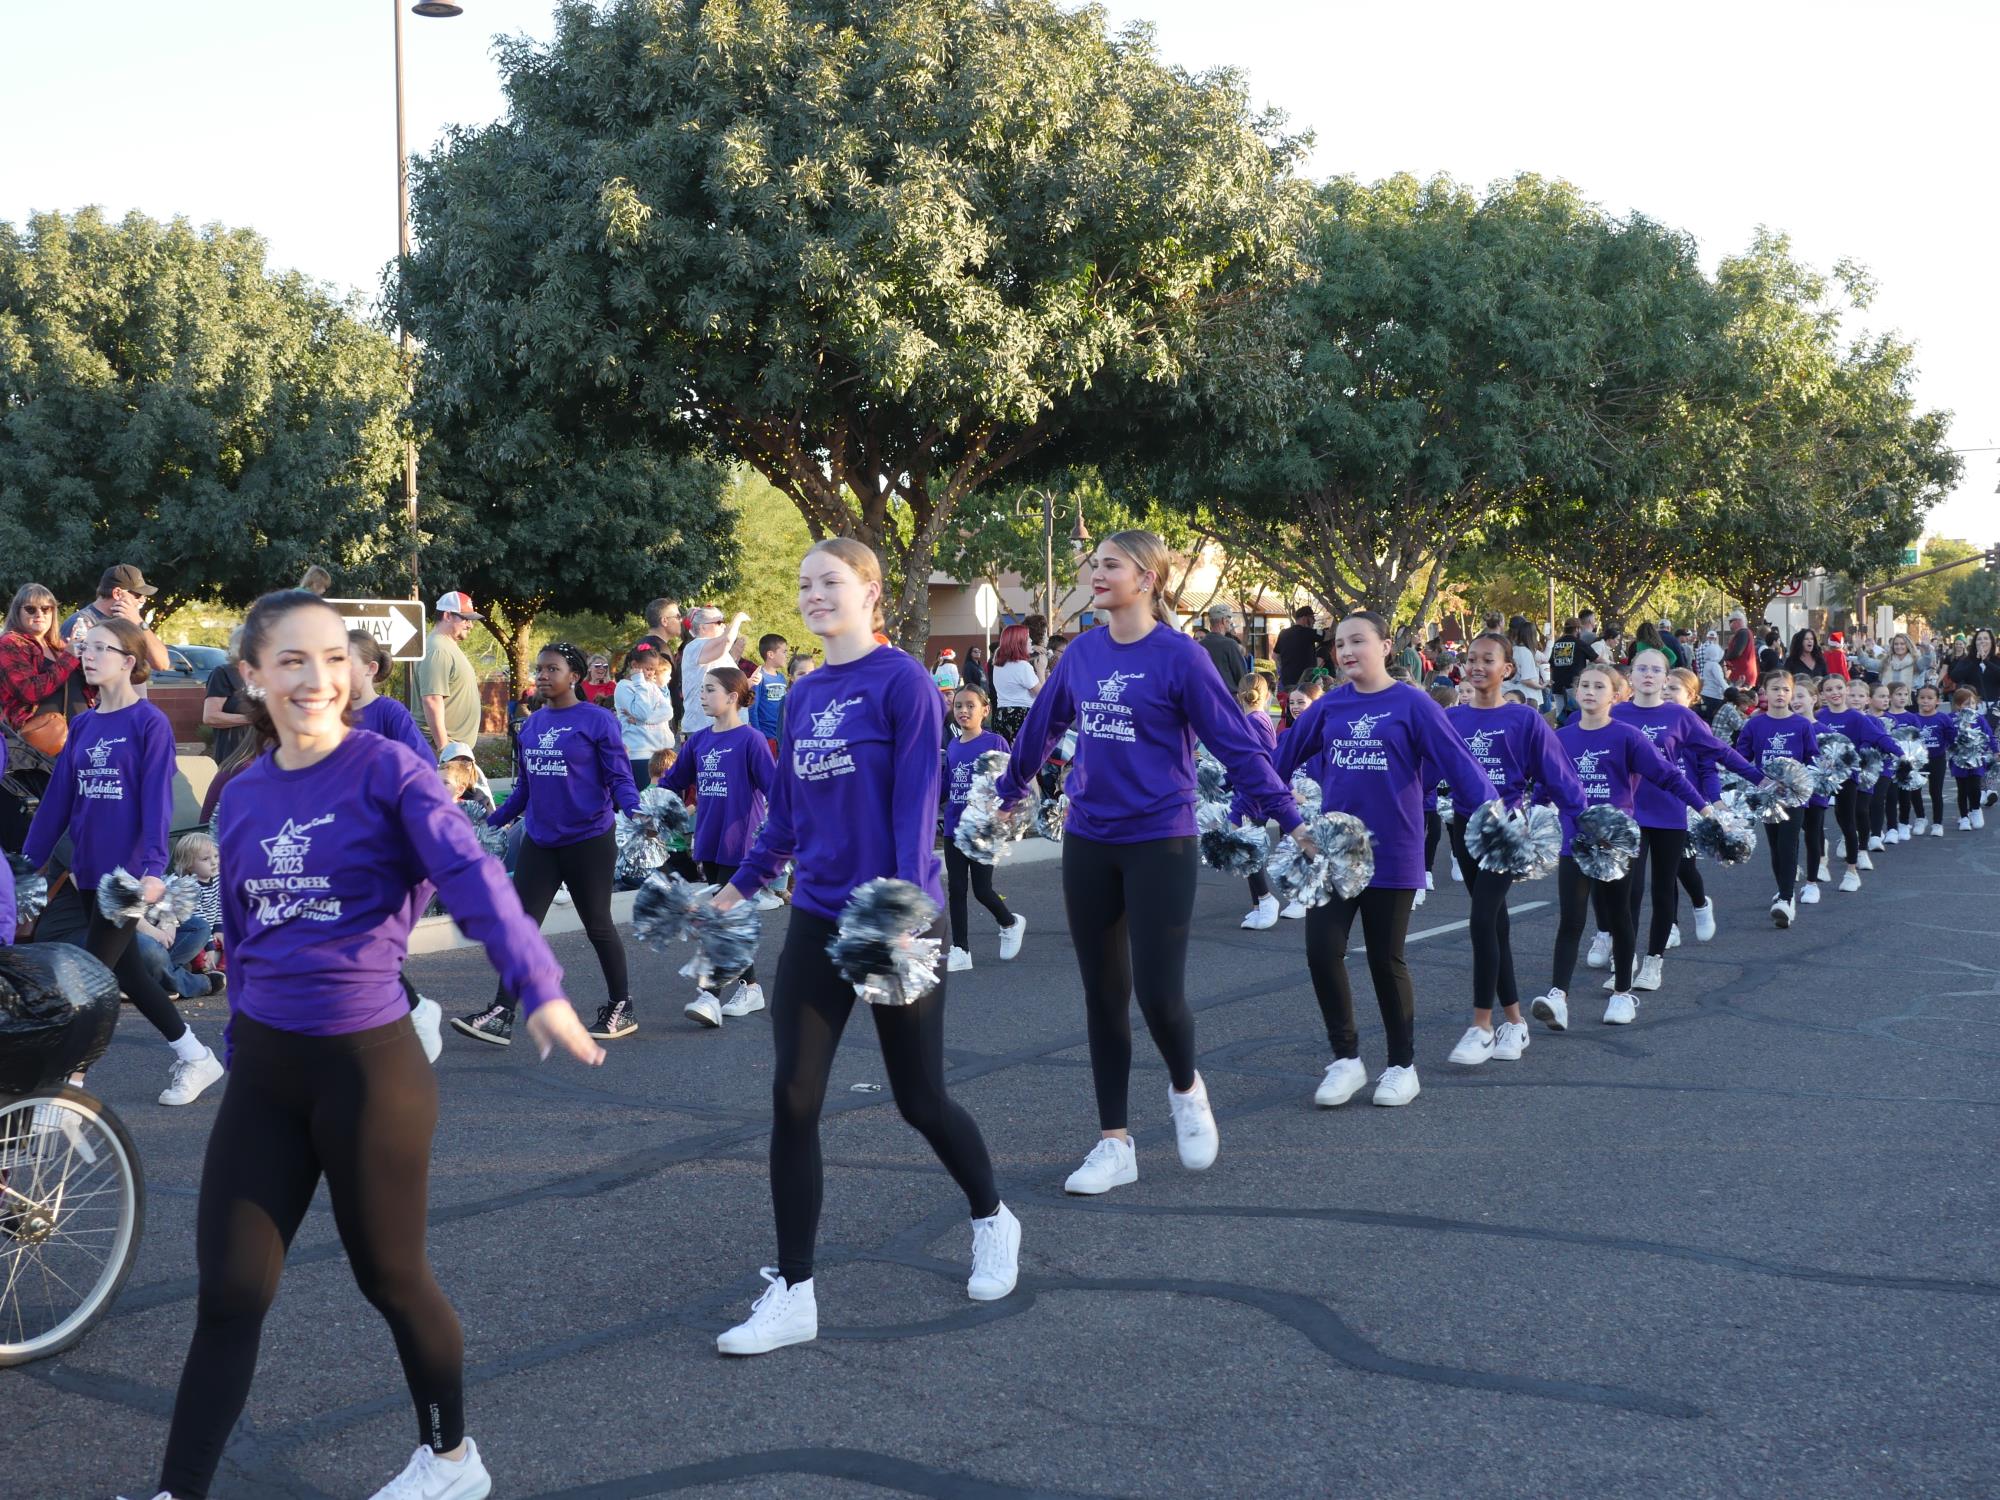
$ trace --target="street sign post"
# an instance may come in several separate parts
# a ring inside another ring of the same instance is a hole
[[[997,591],[990,582],[982,582],[975,593],[973,608],[976,621],[985,633],[988,663],[990,667],[992,628],[999,618],[1000,602]]]
[[[1775,593],[1775,597],[1789,599],[1798,595],[1802,586],[1800,582],[1792,581],[1778,588]]]
[[[404,599],[328,599],[328,603],[338,610],[349,630],[364,630],[385,647],[393,662],[415,662],[423,658],[425,629],[424,606],[420,601]]]

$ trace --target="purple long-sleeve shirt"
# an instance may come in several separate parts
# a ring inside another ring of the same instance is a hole
[[[1647,708],[1629,701],[1613,706],[1610,717],[1638,728],[1670,762],[1679,767],[1704,798],[1703,806],[1720,793],[1719,768],[1727,768],[1748,781],[1761,781],[1764,773],[1717,737],[1692,709],[1668,701]],[[1643,828],[1686,829],[1686,816],[1676,794],[1646,779],[1637,788],[1633,817]]]
[[[1549,803],[1571,819],[1584,808],[1583,796],[1568,758],[1542,715],[1523,704],[1502,704],[1488,709],[1461,703],[1445,710],[1445,717],[1494,785],[1503,801],[1511,807],[1528,800]],[[1434,765],[1424,771],[1427,782],[1440,780]],[[1457,807],[1458,813],[1469,817],[1472,807]]]
[[[1914,729],[1932,757],[1947,754],[1955,734],[1954,714],[1950,711],[1942,709],[1930,716],[1911,710],[1893,716],[1893,723]]]
[[[1810,719],[1795,713],[1780,719],[1766,713],[1756,715],[1746,721],[1736,738],[1736,747],[1739,753],[1762,768],[1775,758],[1789,758],[1809,767],[1818,750],[1818,730]]]
[[[377,694],[357,714],[357,726],[409,747],[425,760],[435,762],[435,752],[422,734],[409,710],[399,700]]]
[[[946,745],[944,757],[945,800],[943,814],[943,835],[947,841],[952,838],[969,797],[975,763],[980,756],[991,751],[1008,752],[1006,739],[990,730],[983,730],[969,740],[956,736]]]
[[[1643,731],[1625,720],[1613,719],[1598,730],[1585,729],[1580,720],[1563,726],[1555,734],[1572,766],[1587,805],[1608,804],[1634,816],[1638,794],[1649,786],[1697,811],[1707,805],[1696,786],[1658,750]],[[1574,817],[1564,818],[1564,853],[1570,852],[1574,834]],[[1684,813],[1678,826],[1686,826]]]
[[[746,857],[765,818],[767,801],[775,776],[775,764],[763,733],[745,723],[724,732],[709,726],[689,736],[661,784],[678,792],[692,785],[697,793],[697,816],[691,848],[692,857],[703,864],[740,865]]]
[[[0,946],[13,945],[17,925],[16,918],[16,884],[10,862],[0,854]]]
[[[1498,796],[1495,786],[1433,699],[1407,683],[1394,683],[1376,692],[1363,694],[1348,682],[1312,703],[1279,742],[1278,772],[1285,779],[1316,756],[1324,810],[1358,816],[1370,830],[1375,860],[1374,888],[1421,889],[1425,872],[1423,851],[1427,774],[1440,774],[1449,784],[1456,804],[1469,810]]]
[[[870,879],[892,877],[917,885],[942,907],[944,898],[934,840],[941,781],[942,697],[920,662],[894,647],[880,646],[855,661],[822,666],[790,686],[783,717],[778,764],[765,825],[731,884],[748,896],[770,880],[788,857],[796,861],[795,907],[835,921],[853,890]]]
[[[638,810],[637,791],[617,720],[610,712],[593,703],[579,701],[567,708],[544,707],[529,715],[519,731],[519,762],[513,787],[504,804],[489,817],[490,826],[504,826],[525,813],[526,835],[544,847],[560,847],[600,836],[613,827],[615,809],[632,814]]]
[[[508,991],[530,1012],[562,993],[562,972],[536,925],[527,919],[501,863],[484,853],[428,758],[367,731],[353,730],[331,754],[308,768],[287,771],[267,754],[237,775],[222,794],[215,821],[222,876],[221,904],[232,1009],[281,1030],[311,1035],[341,1034],[386,1024],[409,1010],[400,977],[411,931],[434,885],[457,924],[484,947]]]
[[[86,710],[71,723],[67,742],[58,756],[22,851],[32,869],[44,869],[66,830],[72,841],[72,875],[79,888],[92,889],[116,867],[140,877],[163,877],[168,868],[175,752],[174,734],[166,715],[149,701],[140,700],[118,711]]]
[[[1853,709],[1836,712],[1820,709],[1815,717],[1820,734],[1839,733],[1849,738],[1857,747],[1872,746],[1887,756],[1901,757],[1904,753],[1901,745],[1872,714]]]
[[[1277,735],[1269,714],[1261,709],[1245,709],[1245,716],[1253,735],[1263,746],[1267,755],[1275,762]],[[1232,822],[1240,822],[1252,813],[1251,801],[1244,791],[1235,788],[1232,783],[1232,796],[1230,816]]]
[[[1169,627],[1157,625],[1136,641],[1120,644],[1106,626],[1087,630],[1074,639],[1039,692],[1015,741],[1010,764],[997,789],[1009,804],[1024,796],[1050,752],[1074,721],[1077,747],[1063,786],[1070,801],[1064,831],[1094,842],[1123,844],[1195,836],[1195,743],[1198,738],[1222,763],[1255,817],[1276,820],[1286,833],[1299,824],[1300,815],[1285,783],[1273,770],[1270,756],[1199,644]]]

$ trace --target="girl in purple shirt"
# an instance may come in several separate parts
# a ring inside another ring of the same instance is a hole
[[[1818,751],[1818,734],[1811,719],[1792,710],[1792,675],[1781,669],[1763,675],[1767,710],[1747,720],[1735,739],[1738,752],[1761,768],[1782,757],[1810,767]],[[1808,850],[1824,845],[1824,807],[1797,809],[1785,821],[1764,826],[1777,888],[1769,911],[1777,928],[1788,928],[1797,918],[1798,861],[1802,840]]]
[[[1943,837],[1944,804],[1943,789],[1948,763],[1948,754],[1955,732],[1955,722],[1952,713],[1940,707],[1940,691],[1935,685],[1927,685],[1916,690],[1914,711],[1896,715],[1897,723],[1916,730],[1928,753],[1926,768],[1929,814],[1926,819],[1922,790],[1912,794],[1917,802],[1914,832],[1920,835],[1926,832],[1935,837]]]
[[[1901,746],[1871,714],[1848,706],[1849,682],[1841,676],[1830,676],[1821,681],[1816,725],[1821,736],[1836,732],[1849,738],[1857,748],[1874,747],[1889,761],[1902,756]],[[1865,823],[1868,798],[1852,776],[1836,791],[1833,805],[1843,847],[1845,869],[1838,889],[1851,893],[1861,889],[1860,870],[1874,868],[1866,847]],[[1865,684],[1858,691],[1865,698]]]
[[[1007,753],[1007,741],[985,728],[989,704],[983,688],[967,684],[952,694],[952,719],[955,732],[944,751],[944,799],[942,829],[951,934],[948,968],[955,973],[973,968],[968,935],[968,893],[984,907],[999,924],[999,958],[1010,961],[1018,955],[1026,927],[1026,917],[1013,913],[993,886],[994,866],[970,860],[954,843],[955,831],[968,799],[976,761],[989,752]]]
[[[1235,693],[1253,735],[1274,761],[1277,735],[1268,708],[1270,693],[1269,683],[1261,673],[1252,671],[1237,685]],[[1281,910],[1262,869],[1250,874],[1247,884],[1255,904],[1239,925],[1246,930],[1268,930],[1279,921]],[[1232,790],[1230,817],[1233,824],[1253,815],[1250,799],[1242,792]],[[1287,910],[1295,919],[1304,917],[1305,907],[1299,906],[1296,911]]]
[[[463,1423],[463,1334],[424,1254],[429,1156],[437,1116],[437,1083],[409,1020],[399,972],[429,882],[529,1008],[528,1028],[545,1058],[555,1047],[590,1065],[603,1060],[562,993],[562,973],[494,861],[483,854],[426,758],[346,723],[350,645],[339,613],[316,594],[291,590],[259,599],[243,625],[242,665],[254,728],[277,742],[226,789],[217,813],[232,1012],[230,1077],[207,1145],[197,1215],[197,1320],[176,1398],[159,1489],[178,1500],[205,1496],[251,1385],[261,1330],[286,1253],[323,1179],[357,1285],[390,1325],[416,1411],[420,1441],[402,1475],[378,1494],[486,1494],[491,1482]]]
[[[409,747],[427,762],[435,760],[434,752],[418,728],[410,711],[400,702],[379,692],[378,685],[393,667],[388,652],[368,631],[358,629],[349,631],[351,688],[350,718],[357,726]]]
[[[140,879],[148,900],[161,896],[168,867],[175,751],[174,733],[163,711],[137,694],[150,675],[144,630],[135,623],[114,616],[75,636],[85,680],[98,690],[97,704],[74,719],[22,849],[26,865],[43,871],[66,832],[72,841],[71,875],[89,918],[84,947],[114,973],[124,994],[166,1040],[174,1054],[169,1081],[157,1102],[171,1106],[189,1104],[223,1076],[223,1064],[188,1026],[135,945],[133,923],[114,923],[100,912],[95,892],[100,881],[120,867]]]

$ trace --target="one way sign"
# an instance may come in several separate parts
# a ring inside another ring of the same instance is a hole
[[[424,606],[417,600],[347,599],[328,599],[329,603],[340,612],[349,630],[365,630],[387,649],[393,662],[413,662],[421,659],[424,651]]]

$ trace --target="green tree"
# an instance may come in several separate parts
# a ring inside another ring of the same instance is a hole
[[[1981,627],[1993,628],[2000,619],[2000,573],[1981,569],[1958,575],[1947,592],[1946,602],[1932,622],[1935,629],[1946,634],[1970,634]]]
[[[849,534],[877,547],[891,571],[887,613],[906,645],[925,640],[932,557],[961,505],[1001,475],[1020,477],[1268,413],[1282,385],[1257,330],[1256,296],[1290,272],[1301,189],[1288,172],[1298,146],[1247,112],[1243,80],[1223,71],[1194,77],[1159,63],[1143,28],[1108,37],[1100,10],[1029,0],[755,0],[560,4],[552,43],[501,45],[510,118],[455,138],[416,168],[412,202],[421,248],[402,268],[402,307],[434,357],[519,364],[538,397],[577,405],[600,430],[666,445],[700,443],[751,464],[797,505],[814,535]]]
[[[1889,589],[1873,588],[1869,596],[1871,601],[1892,605],[1897,612],[1935,624],[1946,608],[1950,591],[1955,584],[1975,571],[1976,563],[1940,573]],[[1918,563],[1911,567],[1898,566],[1890,571],[1897,574],[1922,571],[1954,562],[1982,557],[1982,549],[1974,543],[1952,538],[1932,538],[1922,544]]]
[[[89,208],[71,216],[38,213],[21,229],[0,222],[0,555],[71,602],[89,597],[105,565],[134,562],[161,588],[161,605],[204,596],[238,604],[295,579],[309,562],[328,565],[345,591],[386,587],[403,575],[407,533],[388,498],[400,464],[403,387],[392,342],[329,291],[294,273],[266,270],[264,243],[249,230],[157,222],[135,212],[116,225]]]
[[[801,515],[789,499],[755,471],[741,465],[732,472],[723,497],[731,519],[739,561],[736,582],[714,598],[717,606],[729,614],[747,613],[748,654],[754,655],[756,638],[767,633],[782,634],[795,646],[805,644],[811,634],[797,610],[798,563],[814,540]]]

